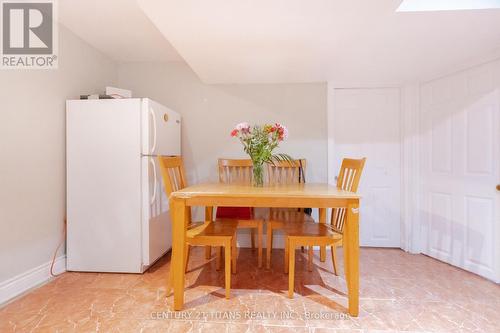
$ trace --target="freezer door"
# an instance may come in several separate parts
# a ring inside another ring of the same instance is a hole
[[[142,155],[181,155],[181,118],[178,113],[158,103],[146,98],[142,99]]]
[[[141,159],[143,174],[143,189],[142,193],[143,197],[143,217],[142,221],[143,249],[143,266],[146,267],[153,263],[171,248],[172,241],[171,238],[171,221],[168,198],[166,195],[158,162],[157,157],[149,156],[145,156]]]

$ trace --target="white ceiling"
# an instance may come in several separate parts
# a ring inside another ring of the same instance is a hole
[[[131,62],[186,61],[205,83],[241,83],[330,82],[342,86],[398,85],[406,81],[426,80],[473,63],[500,57],[500,10],[443,11],[437,12],[395,12],[402,0],[127,0],[59,0],[59,20],[77,35],[118,62]]]
[[[113,59],[118,62],[147,61],[183,61],[176,51],[158,30],[139,7],[135,0],[58,0],[59,21],[81,38]]]
[[[500,56],[500,10],[485,10],[442,12],[396,13],[400,0],[191,0],[138,0],[139,5],[195,72],[207,83],[257,83],[329,81],[343,85],[391,85],[417,79],[426,79],[457,68],[475,59]]]

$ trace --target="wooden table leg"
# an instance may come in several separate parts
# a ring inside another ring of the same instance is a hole
[[[172,249],[171,268],[173,271],[174,306],[174,311],[182,310],[184,303],[184,288],[185,272],[183,268],[184,258],[186,256],[185,249],[186,236],[187,218],[188,217],[187,208],[183,199],[171,199],[171,211],[173,215],[172,234]]]
[[[205,222],[208,221],[213,221],[213,207],[209,206],[208,206],[206,207],[205,208]],[[205,256],[206,260],[209,260],[211,257],[211,247],[209,246],[205,246]]]
[[[294,291],[295,263],[295,255],[296,245],[294,241],[289,237],[287,237],[288,241],[287,240],[288,252],[288,261],[289,259],[288,267],[289,281],[289,285],[288,294],[289,298],[293,298],[294,296]]]
[[[353,200],[347,207],[347,217],[344,228],[344,239],[343,243],[344,253],[344,260],[345,270],[348,292],[348,302],[349,304],[348,309],[350,316],[358,316],[359,312],[359,200]]]
[[[284,273],[287,274],[288,274],[289,268],[289,237],[286,237],[285,235],[285,246],[284,253],[285,251],[284,260]]]
[[[258,268],[262,268],[262,259],[263,255],[262,252],[263,230],[263,223],[261,220],[258,225],[258,264]]]
[[[230,298],[231,275],[231,260],[232,262],[231,254],[231,250],[232,246],[231,241],[227,241],[229,242],[226,242],[224,247],[225,255],[225,293],[226,299]]]
[[[327,212],[326,208],[319,208],[319,222],[322,223],[326,223],[327,217]],[[326,246],[321,246],[320,249],[320,260],[321,262],[325,262],[326,258]]]

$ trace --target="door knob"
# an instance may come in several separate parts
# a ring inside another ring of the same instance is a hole
[[[499,183],[496,187],[496,190],[499,191],[500,191],[500,185]]]

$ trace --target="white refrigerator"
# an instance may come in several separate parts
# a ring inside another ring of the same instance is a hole
[[[168,200],[164,189],[157,159],[158,155],[180,155],[181,118],[179,114],[149,99],[133,98],[105,100],[67,100],[66,120],[67,124],[67,269],[71,271],[142,273],[171,248],[171,223]]]

